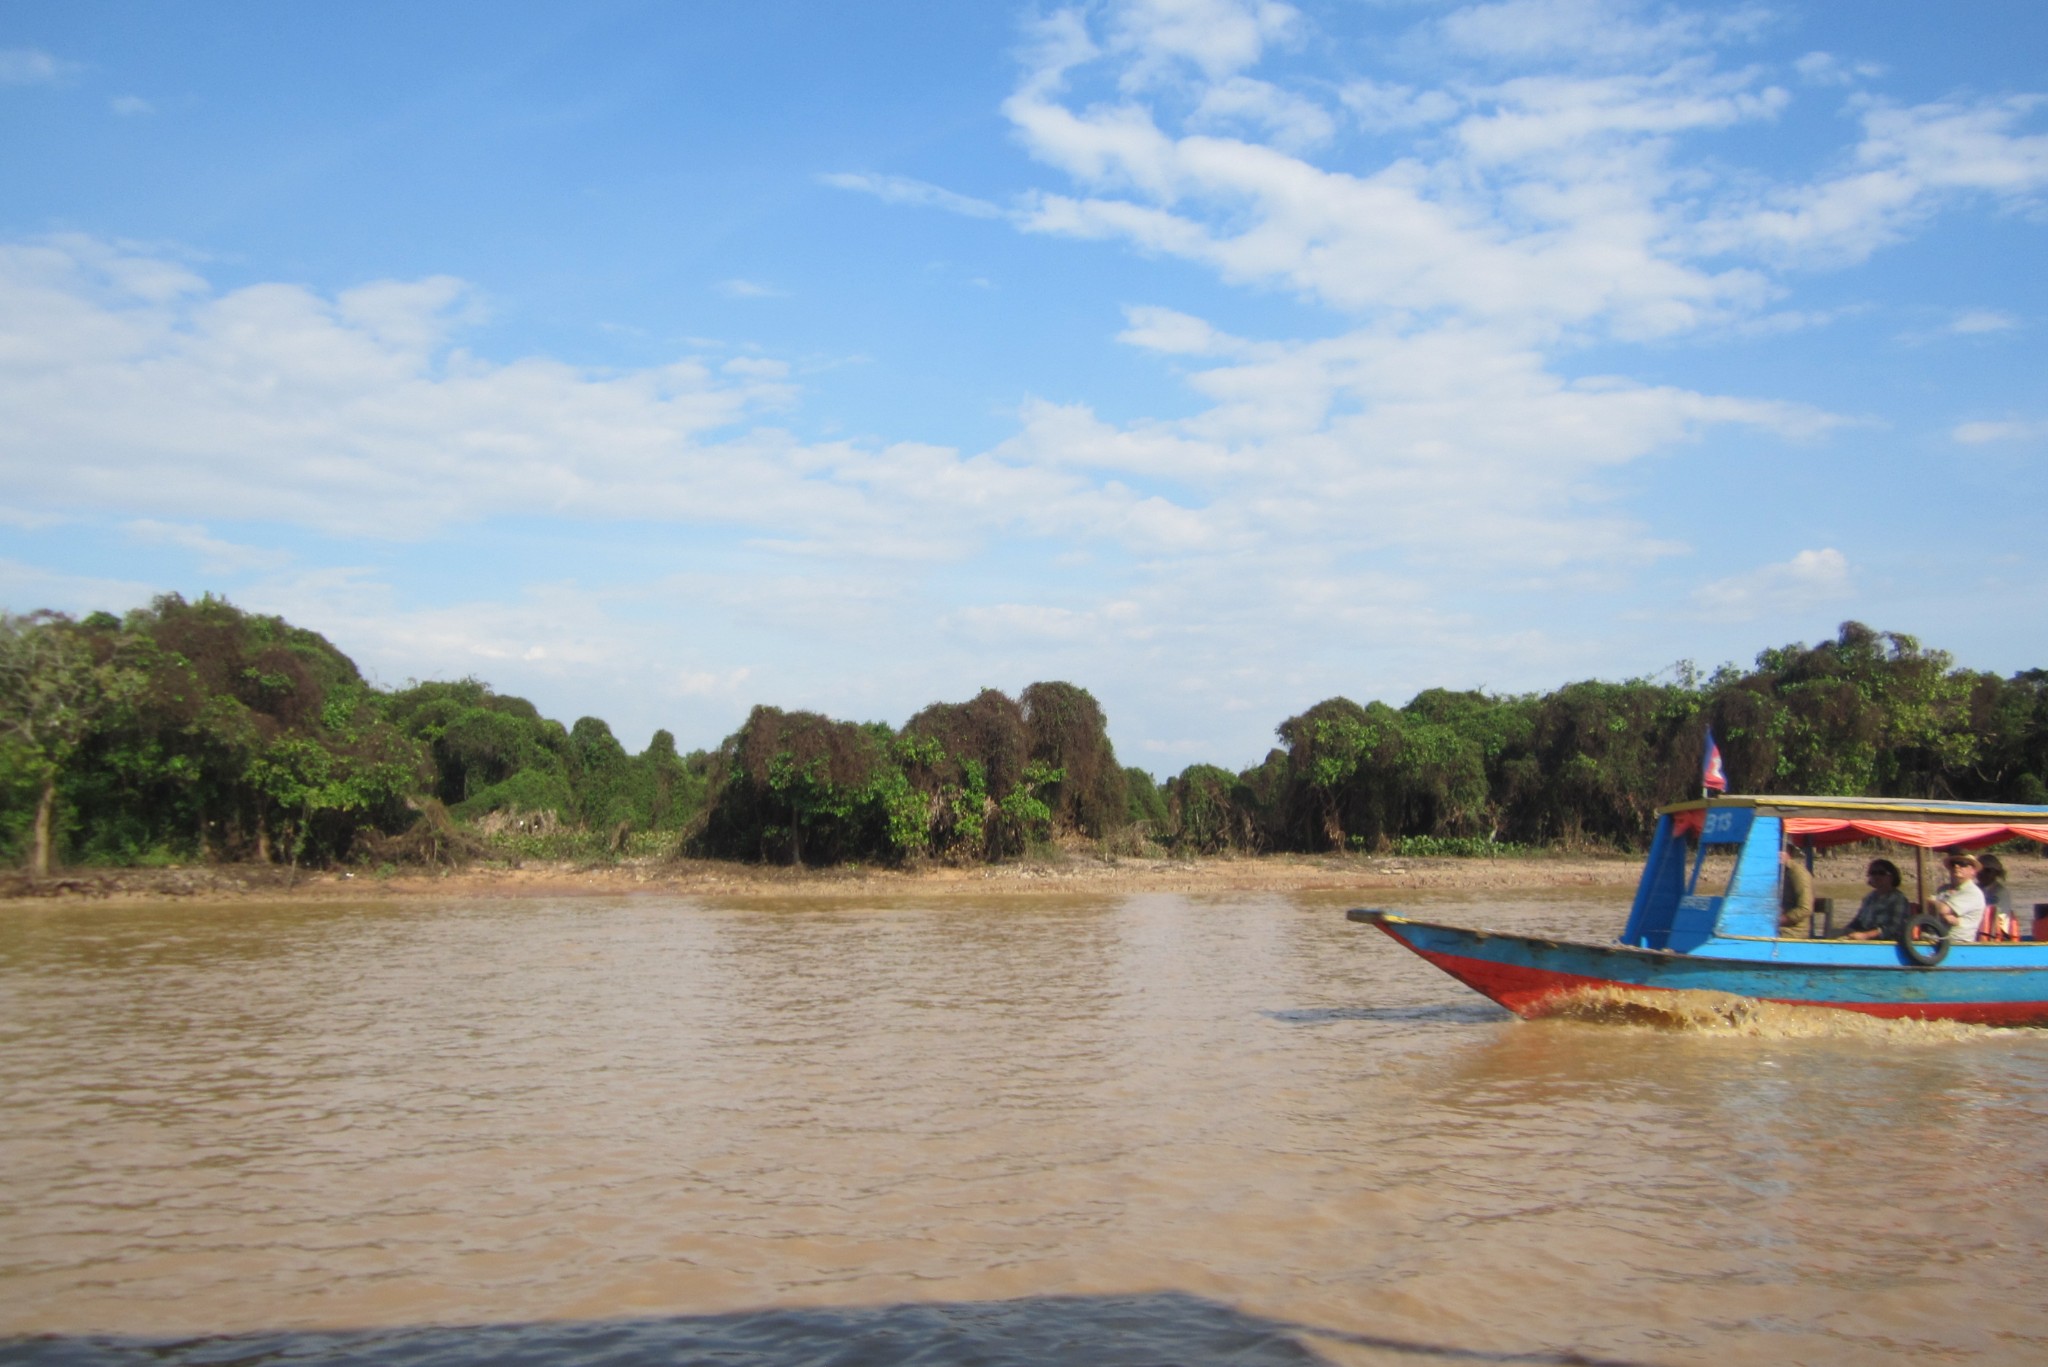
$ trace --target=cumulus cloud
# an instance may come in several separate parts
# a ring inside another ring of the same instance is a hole
[[[1269,44],[1289,38],[1302,19],[1295,7],[1271,0],[1131,0],[1112,12],[1110,49],[1130,58],[1122,79],[1128,87],[1141,88],[1172,73],[1175,67],[1186,63],[1211,81],[1222,81],[1257,62]]]
[[[786,297],[785,292],[772,286],[741,278],[732,278],[718,282],[715,287],[718,293],[735,299],[777,298]]]
[[[2010,314],[1995,310],[1976,309],[1966,311],[1956,316],[1948,325],[1946,331],[1956,335],[1980,335],[2015,331],[2021,326],[2019,320]]]
[[[2043,107],[2043,97],[2028,95],[1902,107],[1868,99],[1861,104],[1862,136],[1844,169],[1809,184],[1777,188],[1750,202],[1730,204],[1702,225],[1698,241],[1708,250],[1753,252],[1763,257],[1808,264],[1851,264],[1904,237],[1923,220],[1958,198],[1975,194],[2020,204],[2048,187],[2048,134],[2023,132],[2023,125]]]
[[[1837,549],[1802,550],[1786,562],[1762,566],[1754,570],[1710,583],[1695,591],[1692,602],[1700,616],[1722,621],[1747,621],[1766,616],[1796,614],[1847,598],[1854,592],[1847,558]]]
[[[1527,329],[1602,327],[1627,336],[1667,334],[1751,311],[1769,297],[1769,284],[1752,269],[1717,266],[1674,249],[1686,225],[1664,199],[1676,181],[1664,143],[1676,134],[1774,118],[1788,97],[1748,72],[1720,72],[1692,59],[1640,74],[1535,76],[1444,91],[1354,82],[1340,89],[1338,104],[1362,124],[1378,129],[1457,120],[1457,140],[1434,162],[1411,154],[1377,167],[1329,169],[1299,155],[1335,128],[1336,111],[1310,118],[1311,94],[1259,82],[1235,70],[1200,87],[1182,124],[1169,124],[1166,104],[1135,97],[1081,105],[1066,98],[1069,79],[1088,63],[1142,58],[1085,40],[1085,25],[1070,16],[1066,43],[1042,45],[1005,108],[1027,150],[1073,182],[1073,192],[1050,190],[1026,197],[1019,220],[1028,231],[1128,241],[1146,251],[1202,262],[1231,282],[1285,287],[1347,312],[1441,310]],[[1263,118],[1219,119],[1223,106],[1270,111]]]
[[[1486,109],[1461,123],[1460,138],[1474,159],[1481,164],[1524,163],[1563,152],[1578,155],[1605,142],[1634,141],[1772,119],[1786,106],[1790,97],[1779,87],[1758,86],[1753,72],[1716,73],[1697,63],[1686,63],[1656,73],[1597,78],[1521,77],[1489,90]],[[1582,178],[1593,171],[1583,165],[1564,174]],[[1625,162],[1614,169],[1641,175],[1641,163],[1631,169]],[[1661,188],[1649,181],[1646,190]]]
[[[1459,8],[1439,21],[1440,34],[1451,49],[1479,57],[1514,62],[1553,61],[1584,65],[1656,61],[1712,44],[1751,37],[1770,23],[1770,14],[1760,6],[1732,6],[1713,11],[1687,11],[1630,0],[1502,0]]]
[[[466,285],[448,278],[376,282],[329,297],[281,282],[216,292],[184,266],[102,244],[67,240],[0,247],[0,462],[17,502],[50,508],[111,508],[162,519],[267,519],[368,536],[421,536],[447,523],[513,512],[720,522],[861,521],[860,497],[822,487],[806,464],[818,457],[759,423],[792,396],[781,364],[689,358],[626,374],[596,374],[541,357],[489,363],[450,343],[474,308]]]
[[[1329,140],[1335,130],[1336,120],[1319,104],[1268,83],[1240,76],[1212,85],[1204,90],[1190,118],[1190,126],[1217,131],[1252,130],[1284,149],[1305,149]]]
[[[1240,350],[1245,344],[1218,331],[1205,321],[1182,312],[1158,306],[1126,306],[1127,327],[1118,340],[1146,349],[1169,354],[1192,355],[1210,355]]]
[[[860,173],[829,173],[818,177],[822,183],[838,188],[871,195],[886,202],[934,208],[973,218],[994,218],[1002,216],[1004,211],[994,203],[957,193],[911,177]]]
[[[985,641],[1009,643],[1022,639],[1077,639],[1094,632],[1096,624],[1092,613],[1052,605],[1000,603],[965,608],[952,615],[950,623]]]
[[[1803,81],[1816,86],[1841,87],[1851,86],[1883,76],[1885,69],[1881,64],[1865,61],[1847,61],[1834,54],[1821,51],[1806,53],[1794,62],[1794,69]]]
[[[2018,332],[2023,328],[2022,320],[2014,315],[2000,310],[1979,308],[1958,311],[1937,324],[1905,330],[1896,335],[1898,341],[1915,347],[1950,342],[1958,338],[1988,339]]]
[[[1197,261],[1233,283],[1280,287],[1351,314],[1453,314],[1531,333],[1606,333],[1631,340],[1749,323],[1782,291],[1771,276],[1788,264],[1848,264],[1869,255],[1962,194],[1987,194],[2018,203],[2048,184],[2048,137],[2026,131],[2040,104],[2035,96],[1954,100],[1907,107],[1860,99],[1860,139],[1837,169],[1807,182],[1773,185],[1756,175],[1680,158],[1681,139],[1780,119],[1793,97],[1754,66],[1721,66],[1721,49],[1764,23],[1761,11],[1693,12],[1607,0],[1519,0],[1459,9],[1434,26],[1441,57],[1514,60],[1517,74],[1496,80],[1482,64],[1433,88],[1369,79],[1291,85],[1252,74],[1265,48],[1253,6],[1205,3],[1215,39],[1200,61],[1152,6],[1112,8],[1098,36],[1079,10],[1045,20],[1005,111],[1025,148],[1070,183],[1023,196],[1017,220],[1030,232],[1127,242],[1145,252]],[[1452,130],[1454,138],[1418,142],[1383,163],[1320,164],[1308,155],[1347,119],[1370,132]],[[1115,77],[1115,99],[1081,99],[1106,77]],[[1166,71],[1177,74],[1172,98],[1158,89]]]
[[[43,50],[32,48],[0,48],[0,86],[51,86],[63,84],[84,69],[82,64],[58,58]]]
[[[1178,506],[1072,461],[1039,460],[1025,444],[972,455],[913,441],[873,447],[799,443],[772,422],[794,395],[786,362],[767,357],[693,357],[623,374],[589,372],[542,357],[485,361],[455,343],[477,308],[470,288],[451,278],[374,282],[330,296],[275,281],[219,292],[185,267],[105,244],[67,239],[0,247],[0,464],[18,507],[132,513],[162,542],[174,525],[218,519],[275,521],[353,536],[418,538],[450,525],[504,515],[548,515],[767,530],[781,549],[905,560],[964,555],[991,536],[1012,531],[1143,545],[1186,542],[1205,510]],[[1142,467],[1149,438],[1107,442],[1101,468]]]
[[[688,697],[723,696],[733,698],[739,697],[741,688],[751,677],[752,669],[743,666],[721,672],[696,669],[684,669],[674,674],[674,689],[678,695]]]
[[[472,288],[453,278],[371,282],[329,295],[277,281],[220,291],[184,264],[110,244],[64,238],[0,250],[0,469],[18,506],[80,516],[126,516],[128,538],[182,551],[208,573],[256,574],[272,608],[340,613],[385,660],[419,651],[445,669],[594,670],[631,626],[598,629],[603,604],[562,609],[542,631],[534,608],[388,614],[353,578],[323,586],[275,553],[213,534],[217,522],[308,528],[365,542],[430,536],[501,516],[722,529],[739,549],[789,573],[724,573],[695,597],[752,624],[800,633],[890,632],[921,611],[959,641],[984,640],[998,619],[1045,641],[1166,640],[1197,650],[1227,623],[1256,634],[1341,620],[1371,632],[1437,619],[1426,594],[1512,568],[1531,579],[1623,571],[1683,552],[1606,503],[1604,473],[1731,423],[1801,440],[1836,420],[1798,405],[1553,373],[1540,350],[1496,329],[1466,324],[1369,329],[1311,342],[1246,342],[1185,311],[1133,305],[1124,340],[1185,363],[1196,409],[1178,418],[1110,423],[1085,402],[1026,399],[1011,436],[977,453],[924,442],[803,443],[775,425],[796,392],[786,362],[764,356],[693,356],[639,371],[593,373],[540,357],[489,361],[462,348],[464,330],[485,308]],[[932,563],[991,565],[1031,544],[1088,551],[1079,589],[1019,597],[999,574],[986,597],[935,612],[915,586]],[[757,661],[676,663],[675,668],[723,676]],[[1302,611],[1276,623],[1267,604],[1284,600]]]
[[[1454,117],[1463,106],[1460,98],[1443,90],[1418,90],[1410,86],[1359,77],[1339,89],[1340,102],[1364,129],[1375,133],[1415,129],[1444,122]]]
[[[13,611],[47,609],[79,615],[110,608],[124,608],[144,604],[159,588],[148,581],[93,574],[74,574],[0,555],[0,604]]]
[[[2005,420],[2001,421],[1972,421],[1959,424],[1953,429],[1951,435],[1953,440],[1963,445],[1980,445],[2003,442],[2026,441],[2048,436],[2048,421]]]
[[[1021,396],[1008,434],[976,451],[950,448],[909,427],[868,442],[798,436],[799,381],[786,361],[703,344],[661,366],[602,372],[540,356],[485,358],[466,345],[489,299],[453,277],[372,281],[336,293],[275,280],[227,290],[179,252],[70,236],[0,246],[0,471],[20,518],[109,516],[137,538],[263,578],[263,608],[332,624],[382,667],[541,683],[645,663],[634,689],[716,711],[752,695],[796,706],[816,699],[791,684],[822,641],[924,640],[917,694],[1039,677],[1070,662],[1092,682],[1154,658],[1206,715],[1282,716],[1367,659],[1377,688],[1585,667],[1573,644],[1458,610],[1480,594],[1621,591],[1692,553],[1647,523],[1634,471],[1731,427],[1781,445],[1822,439],[1845,419],[1775,394],[1722,394],[1630,377],[1627,342],[1777,331],[1836,316],[1787,306],[1795,271],[1855,263],[1965,200],[2031,210],[2048,175],[2038,99],[2014,94],[1896,105],[1866,93],[1880,72],[1820,53],[1776,71],[1751,62],[1743,44],[1772,21],[1761,10],[1608,0],[1511,0],[1419,12],[1387,71],[1303,74],[1292,58],[1329,56],[1303,11],[1263,0],[1136,0],[1046,11],[1028,25],[1004,115],[1038,182],[988,199],[887,172],[831,172],[822,183],[876,199],[1174,259],[1276,306],[1239,309],[1229,293],[1123,300],[1120,340],[1187,386],[1170,416],[1114,415],[1085,392]],[[495,518],[554,516],[601,528],[653,525],[668,546],[729,546],[731,556],[621,591],[555,581],[506,602],[405,607],[371,569],[303,570],[212,530],[268,522],[362,539],[427,538]],[[1829,546],[1683,590],[1697,619],[1744,621],[1843,599],[1854,591],[1848,553]],[[1796,113],[1795,100],[1848,101],[1843,146],[1805,177],[1735,165],[1746,138]],[[1957,424],[1963,446],[2039,439],[2048,426],[2017,418]],[[1979,308],[1952,316],[1943,335],[1992,337],[2019,327],[2013,315]],[[689,613],[691,643],[650,642],[639,619]],[[778,293],[754,280],[712,286],[740,299]],[[1295,336],[1260,328],[1299,304]],[[1271,661],[1314,660],[1281,679]]]
[[[139,544],[171,547],[189,553],[203,573],[210,575],[234,575],[253,569],[275,568],[290,562],[290,553],[275,549],[237,544],[213,537],[204,526],[159,521],[155,519],[137,519],[127,523],[124,530],[129,539]]]

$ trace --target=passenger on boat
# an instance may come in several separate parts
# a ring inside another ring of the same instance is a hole
[[[1987,854],[1981,858],[1977,882],[1987,905],[1979,931],[1979,940],[2017,941],[2020,937],[2011,890],[2006,883],[2002,862],[1996,854]]]
[[[1840,938],[1863,940],[1895,939],[1911,913],[1911,907],[1900,888],[1901,872],[1889,859],[1872,860],[1867,869],[1866,879],[1872,890],[1863,898],[1856,915],[1845,929]]]
[[[1931,910],[1948,928],[1945,937],[1952,943],[1968,943],[1976,940],[1985,908],[1985,896],[1976,883],[1978,860],[1965,851],[1955,851],[1946,858],[1951,880],[1931,899]]]
[[[1803,935],[1811,923],[1814,901],[1811,875],[1794,849],[1789,846],[1781,850],[1781,906],[1780,931],[1797,930]]]

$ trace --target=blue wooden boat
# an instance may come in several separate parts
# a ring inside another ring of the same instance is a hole
[[[1813,849],[1875,838],[1917,848],[1921,905],[1927,898],[1927,850],[1980,848],[2018,837],[2048,843],[2048,807],[1883,799],[1717,796],[1663,807],[1626,927],[1612,944],[1583,943],[1416,921],[1389,911],[1355,909],[1348,918],[1375,926],[1436,966],[1520,1016],[1546,1015],[1590,990],[1619,989],[1712,991],[1789,1004],[1846,1009],[1879,1016],[2008,1025],[2048,1025],[2048,941],[1933,944],[1923,940],[1863,941],[1785,936],[1779,932],[1782,847],[1802,851],[1810,866]]]

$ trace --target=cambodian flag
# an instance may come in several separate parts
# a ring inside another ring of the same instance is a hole
[[[1728,786],[1721,754],[1709,726],[1707,730],[1701,778],[1702,790],[1725,792]]]

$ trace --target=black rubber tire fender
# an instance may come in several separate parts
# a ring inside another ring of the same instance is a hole
[[[1946,924],[1932,913],[1920,913],[1908,919],[1901,927],[1897,939],[1901,953],[1911,965],[1928,968],[1938,966],[1946,957],[1950,948]],[[1919,938],[1923,932],[1930,938]]]

